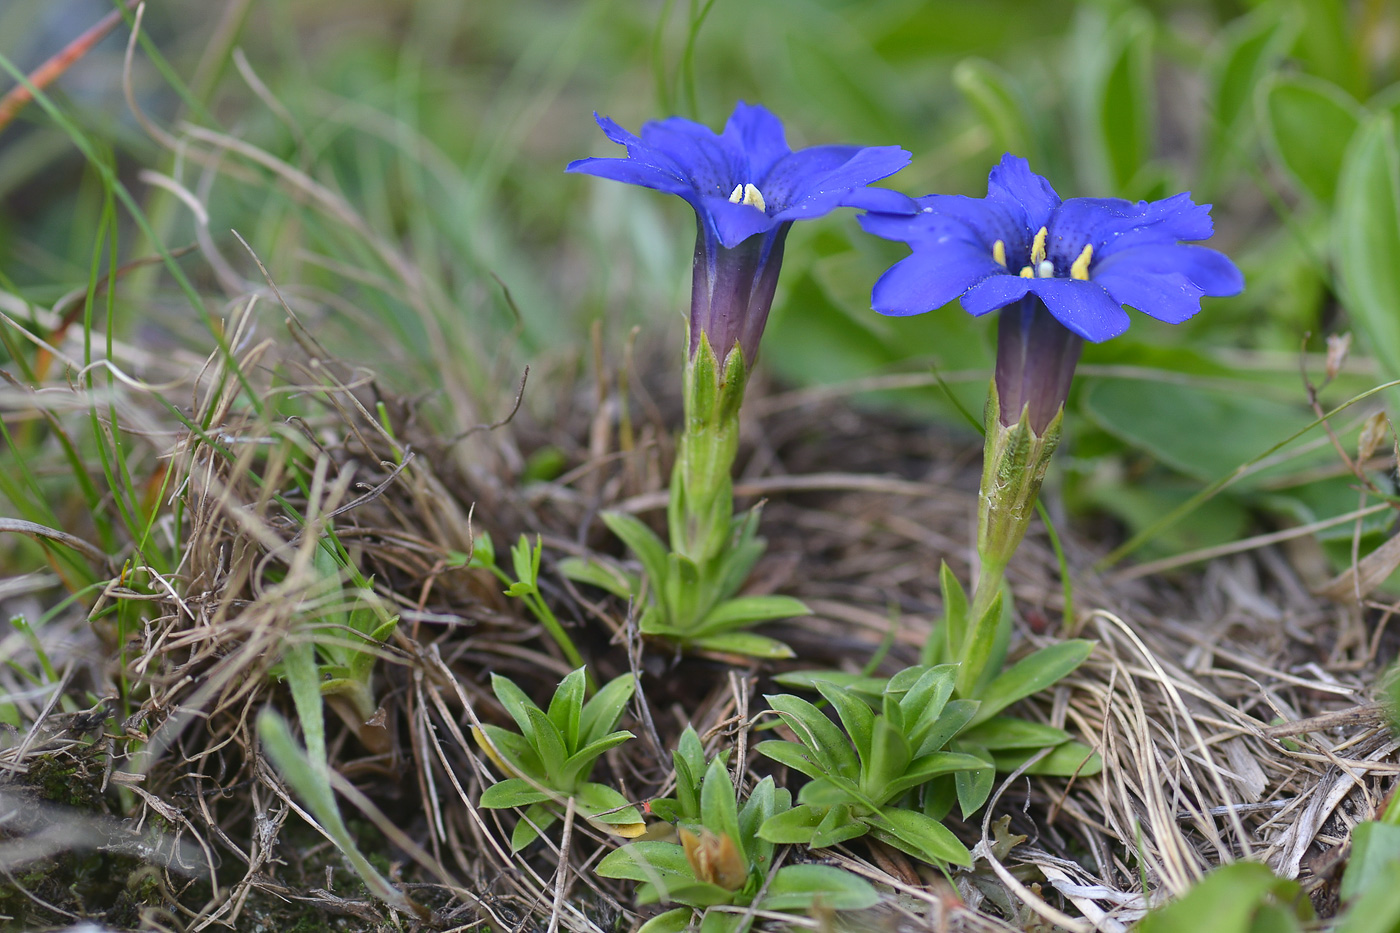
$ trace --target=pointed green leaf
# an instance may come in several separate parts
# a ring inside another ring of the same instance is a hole
[[[535,804],[528,807],[517,823],[511,838],[511,849],[515,853],[526,847],[557,821],[557,816],[543,804]]]
[[[808,845],[814,848],[824,848],[840,844],[866,834],[869,830],[867,824],[854,817],[851,805],[842,803],[828,808],[822,820],[813,833]]]
[[[579,781],[587,778],[596,760],[607,751],[628,741],[634,737],[633,733],[626,731],[619,731],[605,736],[585,746],[569,758],[565,763],[561,773],[560,782],[562,786],[572,786]]]
[[[525,693],[512,681],[500,675],[492,674],[492,688],[495,695],[507,712],[515,721],[527,739],[533,739],[533,725],[528,713],[531,708],[538,709]]]
[[[820,682],[816,686],[820,693],[833,707],[856,748],[857,754],[862,762],[868,762],[870,757],[872,736],[876,723],[875,715],[867,704],[851,696],[850,693],[832,684]]]
[[[1036,749],[1055,746],[1070,740],[1070,734],[1061,729],[1009,716],[996,716],[960,733],[959,740],[990,750],[1023,749]]]
[[[759,837],[771,842],[781,844],[806,844],[826,815],[828,808],[818,808],[808,805],[800,805],[765,820],[758,830]]]
[[[968,601],[965,591],[945,561],[940,564],[940,582],[944,610],[943,621],[943,629],[950,654],[954,657],[958,657],[968,629]]]
[[[629,673],[621,675],[604,685],[582,708],[579,719],[579,742],[584,745],[590,744],[613,730],[620,719],[635,691],[636,685],[633,675]]]
[[[527,537],[523,533],[516,544],[512,547],[511,554],[514,573],[517,581],[532,588],[536,582],[536,575],[533,570],[532,549]]]
[[[601,516],[604,523],[628,548],[640,562],[655,591],[661,589],[666,581],[668,550],[659,537],[637,518],[622,512],[604,512]]]
[[[579,746],[579,720],[586,687],[585,669],[579,668],[567,674],[555,691],[547,711],[547,716],[559,730],[566,749],[572,752]]]
[[[718,835],[728,835],[740,848],[746,859],[751,856],[745,849],[743,836],[740,832],[736,794],[729,773],[722,760],[716,758],[708,766],[701,788],[701,819],[705,827]]]
[[[575,795],[576,807],[578,812],[587,818],[610,825],[642,824],[642,814],[621,793],[606,785],[589,782],[581,785]]]
[[[1019,699],[1032,695],[1054,684],[1078,668],[1093,650],[1094,642],[1080,639],[1061,642],[1037,651],[1018,662],[993,680],[980,697],[981,705],[972,721],[974,725],[985,721]]]
[[[767,701],[828,772],[854,780],[859,777],[859,762],[846,736],[819,710],[809,702],[793,695],[766,695]]]
[[[939,822],[921,813],[888,806],[866,820],[878,837],[913,855],[935,864],[945,862],[963,866],[972,866],[971,854],[956,836]]]
[[[791,769],[813,778],[821,778],[827,774],[828,770],[806,746],[801,744],[782,740],[770,740],[759,743],[755,748],[758,752]]]
[[[731,599],[721,603],[705,615],[696,628],[696,635],[707,635],[716,634],[766,621],[811,615],[810,611],[804,603],[792,597],[776,595],[748,596]]]
[[[533,705],[525,710],[531,721],[533,734],[531,743],[539,756],[547,779],[545,783],[554,784],[562,779],[563,766],[568,757],[563,738],[558,729],[545,713]]]
[[[694,910],[689,907],[681,907],[666,911],[650,919],[637,929],[637,933],[683,933],[689,926],[694,916]]]
[[[521,807],[543,802],[553,799],[549,793],[538,790],[525,780],[518,778],[508,778],[484,789],[478,806],[488,809],[495,809]]]
[[[955,787],[963,819],[967,820],[986,803],[994,787],[996,768],[992,761],[990,752],[971,743],[960,741],[955,744],[955,748],[958,752],[971,755],[985,761],[986,767],[967,770],[960,770],[954,773]]]
[[[894,795],[895,791],[891,790],[894,782],[904,775],[911,761],[911,750],[905,737],[883,716],[874,721],[868,760],[861,782],[862,790],[874,801],[882,803]]]
[[[668,842],[642,841],[628,844],[609,853],[596,865],[595,873],[603,877],[640,881],[652,881],[660,874],[666,874],[693,879],[693,873],[681,846]]]
[[[979,708],[979,701],[971,700],[952,700],[945,705],[942,713],[921,737],[917,739],[918,743],[914,753],[916,758],[944,748],[953,737],[961,733],[968,723],[973,720]],[[911,732],[911,738],[918,734]]]
[[[1065,777],[1077,775],[1087,777],[1102,772],[1102,758],[1087,745],[1074,741],[1063,743],[1027,769],[1026,774]],[[1039,752],[1030,750],[1010,750],[991,753],[999,771],[1006,772],[1017,770],[1026,761]]]
[[[779,660],[794,657],[794,653],[790,647],[778,640],[748,632],[731,632],[723,634],[698,638],[693,641],[693,645],[699,649],[727,654],[735,654],[753,657]]]
[[[943,751],[929,754],[915,759],[911,762],[903,775],[889,784],[886,799],[892,799],[899,794],[925,783],[941,775],[979,769],[985,766],[986,762],[981,757],[957,752]]]
[[[876,891],[868,882],[847,871],[823,865],[804,864],[785,866],[778,871],[768,886],[767,893],[760,905],[762,909],[773,911],[805,911],[818,904],[827,909],[843,910],[862,909],[873,906],[879,899]]]
[[[569,557],[559,562],[558,568],[560,573],[568,579],[594,586],[621,598],[635,597],[640,591],[640,581],[634,576],[610,564],[599,561]]]

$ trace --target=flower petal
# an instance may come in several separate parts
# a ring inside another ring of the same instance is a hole
[[[695,205],[698,212],[709,221],[720,244],[727,249],[732,249],[751,236],[770,230],[779,225],[780,221],[751,205],[734,203],[723,197],[706,197]]]
[[[1138,247],[1207,239],[1214,233],[1208,205],[1196,205],[1188,192],[1162,200],[1133,202],[1110,198],[1075,198],[1064,202],[1055,212],[1050,223],[1049,256],[1058,268],[1068,268],[1086,244],[1093,245],[1093,260],[1096,265],[1119,251]]]
[[[746,172],[744,153],[703,125],[677,116],[658,121],[650,121],[642,127],[641,146],[629,146],[629,155],[637,160],[664,167],[674,167],[678,174],[690,181],[697,195],[728,197],[736,184],[743,184]]]
[[[851,191],[893,174],[908,164],[911,154],[898,147],[819,146],[798,151],[782,158],[758,184],[771,211],[787,220],[820,216],[839,206]]]
[[[969,289],[960,300],[961,306],[969,313],[975,316],[980,316],[1003,307],[1021,299],[1031,290],[1031,285],[1035,280],[1009,274],[997,274],[989,277]]]
[[[1062,202],[1047,179],[1032,172],[1026,159],[1007,153],[989,174],[987,200],[1023,221],[1029,236],[1048,223],[1051,214]]]
[[[744,171],[749,177],[735,182],[758,184],[758,180],[766,176],[774,164],[790,153],[781,121],[763,106],[739,101],[728,120],[721,137],[732,150],[745,155]]]
[[[911,216],[919,211],[918,205],[913,199],[900,192],[884,188],[862,187],[852,189],[842,198],[840,206],[851,207],[893,216]]]
[[[1003,208],[984,199],[953,195],[931,195],[916,199],[919,212],[911,216],[888,216],[884,214],[868,214],[861,218],[862,226],[870,233],[888,239],[903,241],[918,249],[935,248],[951,239],[978,245],[990,257],[994,243],[999,239],[1004,242],[1009,267],[1026,264],[1031,242],[1019,220]]]
[[[893,316],[905,316],[923,313],[941,307],[959,296],[980,281],[1003,271],[982,249],[968,244],[949,244],[935,255],[925,252],[916,253],[895,264],[882,275],[872,290],[872,307],[880,313]]]
[[[684,196],[690,195],[693,190],[690,182],[662,168],[632,159],[586,158],[568,164],[566,172],[588,174]]]
[[[1041,298],[1051,313],[1067,328],[1090,342],[1101,342],[1120,335],[1128,329],[1130,319],[1121,306],[1105,288],[1095,282],[1060,278],[1022,279],[1029,284],[1029,290]]]
[[[1207,296],[1224,297],[1237,294],[1244,289],[1243,275],[1231,260],[1222,253],[1205,247],[1174,243],[1165,245],[1131,248],[1115,253],[1095,268],[1091,277],[1095,282],[1110,276],[1118,278],[1174,274],[1183,276]]]
[[[1105,288],[1116,302],[1132,307],[1159,320],[1172,324],[1182,323],[1199,312],[1202,291],[1183,275],[1176,273],[1155,275],[1107,275],[1095,277],[1094,282]]]

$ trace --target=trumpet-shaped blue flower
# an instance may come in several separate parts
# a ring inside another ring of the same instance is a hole
[[[934,194],[917,200],[920,212],[912,216],[865,215],[861,223],[870,233],[908,243],[915,252],[888,270],[873,287],[874,310],[891,315],[912,315],[932,310],[956,298],[972,315],[982,315],[1034,294],[1061,324],[1087,341],[1100,342],[1122,334],[1130,324],[1124,304],[1169,323],[1181,323],[1199,311],[1201,296],[1228,296],[1242,291],[1244,279],[1232,261],[1217,251],[1181,242],[1208,239],[1214,233],[1208,205],[1195,205],[1188,192],[1153,202],[1103,198],[1060,199],[1045,178],[1031,172],[1026,160],[1007,154],[990,173],[986,199]]]
[[[763,106],[739,103],[719,135],[702,124],[677,117],[646,123],[637,137],[606,117],[594,115],[608,139],[627,147],[628,158],[587,158],[570,163],[566,171],[590,174],[679,195],[694,207],[698,222],[689,335],[690,356],[698,352],[700,334],[706,334],[721,363],[738,342],[751,366],[769,313],[781,263],[784,238],[793,221],[819,217],[842,205],[891,213],[914,213],[911,199],[893,191],[865,187],[902,169],[911,155],[898,147],[816,146],[793,152],[787,144],[781,122]]]
[[[1033,429],[1043,430],[1065,399],[1083,340],[1100,342],[1122,334],[1130,325],[1125,304],[1167,323],[1180,323],[1198,313],[1202,296],[1230,296],[1243,290],[1243,277],[1232,261],[1218,251],[1184,242],[1208,239],[1214,233],[1208,205],[1196,205],[1187,192],[1156,202],[1084,197],[1061,201],[1046,179],[1031,172],[1025,159],[1006,154],[991,172],[985,199],[936,194],[917,199],[919,212],[910,216],[876,212],[863,215],[860,222],[869,233],[910,244],[914,253],[887,270],[874,286],[871,304],[882,314],[902,316],[927,312],[956,299],[973,316],[1003,308],[996,375],[1004,423],[1011,424],[1029,404]]]

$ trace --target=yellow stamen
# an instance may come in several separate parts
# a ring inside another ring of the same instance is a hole
[[[1007,268],[1005,245],[1003,240],[998,239],[994,243],[992,249],[992,255],[995,262],[1003,268]]]
[[[1031,266],[1027,265],[1020,270],[1019,277],[1026,278],[1035,278],[1035,271]]]
[[[1045,260],[1047,255],[1046,246],[1048,235],[1048,231],[1046,227],[1042,226],[1035,235],[1030,257],[1030,261],[1033,266],[1038,266],[1041,262]]]
[[[755,207],[761,211],[766,212],[766,203],[761,193],[757,187],[751,184],[742,184],[735,187],[728,199],[731,203],[743,204]]]
[[[1072,264],[1070,272],[1071,279],[1085,280],[1089,279],[1088,269],[1092,259],[1093,249],[1092,244],[1088,244]]]
[[[1037,268],[1037,273],[1040,278],[1051,278],[1055,276],[1055,271],[1053,263],[1047,259],[1040,262]]]

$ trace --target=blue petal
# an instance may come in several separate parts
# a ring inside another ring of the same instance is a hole
[[[1050,224],[1050,257],[1059,268],[1072,262],[1086,244],[1092,244],[1095,265],[1119,251],[1144,246],[1174,244],[1179,241],[1208,239],[1213,234],[1213,226],[1209,213],[1210,205],[1196,205],[1187,192],[1159,201],[1136,203],[1121,199],[1074,198],[1064,202],[1055,213]]]
[[[1133,276],[1108,275],[1096,277],[1094,281],[1106,289],[1115,301],[1134,308],[1159,320],[1172,324],[1182,323],[1199,312],[1202,291],[1182,274],[1169,274]]]
[[[747,160],[746,171],[747,177],[735,182],[758,184],[758,180],[766,176],[773,166],[792,151],[786,142],[782,122],[762,105],[751,105],[739,101],[726,124],[722,137],[732,149],[745,155]]]
[[[989,174],[987,201],[1000,207],[1022,222],[1031,237],[1042,226],[1047,224],[1052,212],[1061,205],[1061,200],[1047,180],[1031,171],[1027,159],[1007,153]]]
[[[1245,286],[1243,275],[1231,260],[1220,252],[1204,247],[1181,244],[1130,248],[1116,253],[1095,268],[1091,277],[1095,282],[1110,277],[1121,279],[1169,274],[1179,274],[1188,280],[1206,296],[1223,297],[1239,294]]]
[[[743,184],[746,166],[743,152],[701,124],[677,116],[662,120],[649,122],[642,127],[641,147],[629,147],[629,153],[633,158],[664,166],[674,166],[678,173],[690,181],[696,193],[701,196],[713,195],[728,198],[736,184]]]
[[[726,198],[706,197],[695,207],[708,219],[721,245],[727,249],[732,249],[751,236],[770,230],[779,225],[780,221],[751,205],[730,202]]]
[[[1003,271],[981,248],[965,244],[950,244],[935,255],[921,251],[900,261],[886,271],[876,283],[872,292],[872,307],[880,313],[893,316],[905,316],[923,313],[941,307],[961,295],[978,282]]]
[[[1030,291],[1041,298],[1050,312],[1067,328],[1090,342],[1101,342],[1120,335],[1127,330],[1130,322],[1128,315],[1114,298],[1104,287],[1092,281],[1058,278],[1022,279],[1030,285]]]
[[[688,197],[693,190],[689,181],[667,170],[632,159],[586,158],[569,163],[565,172],[588,174]]]
[[[1030,238],[1022,222],[1000,206],[990,203],[989,199],[980,199],[954,195],[929,195],[916,200],[920,212],[912,216],[890,217],[867,215],[860,221],[867,231],[881,237],[906,242],[918,249],[931,248],[949,240],[957,240],[978,245],[990,256],[993,244],[998,240],[1004,241],[1009,266],[1025,265],[1030,247]]]
[[[910,154],[896,146],[883,147],[819,146],[801,150],[786,156],[777,163],[759,185],[770,211],[786,220],[817,217],[841,205],[852,191],[889,176],[906,166],[910,160]],[[908,209],[902,203],[898,210]]]
[[[641,140],[636,136],[625,129],[610,118],[599,114],[595,110],[594,115],[595,120],[606,136],[612,142],[626,146],[630,148],[634,145],[641,145]]]
[[[862,187],[853,189],[842,199],[840,206],[856,208],[892,216],[900,215],[907,216],[915,214],[919,209],[915,200],[893,189]]]
[[[1005,273],[991,276],[969,289],[960,300],[961,306],[969,313],[975,316],[980,316],[1022,299],[1031,289],[1032,284],[1035,280]]]

